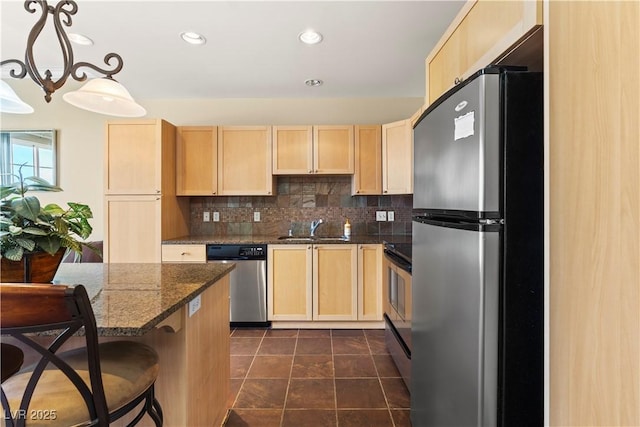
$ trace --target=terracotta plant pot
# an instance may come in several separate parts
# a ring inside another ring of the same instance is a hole
[[[52,282],[66,249],[61,249],[53,255],[44,252],[25,255],[21,261],[11,261],[5,258],[1,258],[0,282],[11,283],[48,283]]]

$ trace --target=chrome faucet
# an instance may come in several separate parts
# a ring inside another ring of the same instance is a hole
[[[315,232],[318,227],[323,223],[323,219],[319,219],[315,221],[313,221],[311,222],[310,231],[310,236],[313,237],[315,236]]]

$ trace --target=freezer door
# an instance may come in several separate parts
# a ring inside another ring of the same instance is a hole
[[[499,212],[500,170],[500,107],[499,74],[482,74],[465,85],[426,115],[414,130],[414,208],[422,208],[476,212]]]
[[[498,413],[498,315],[499,263],[499,232],[479,232],[442,227],[413,222],[413,285],[411,419],[413,426],[496,426]]]

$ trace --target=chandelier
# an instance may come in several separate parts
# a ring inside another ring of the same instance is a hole
[[[41,7],[41,15],[29,33],[24,62],[16,58],[0,61],[0,67],[10,66],[9,76],[20,80],[28,75],[45,93],[46,103],[50,102],[52,94],[64,85],[69,77],[81,82],[87,80],[87,74],[80,69],[85,68],[90,69],[105,76],[90,80],[78,90],[66,93],[62,96],[65,101],[79,108],[102,114],[125,117],[139,117],[146,114],[146,110],[134,101],[126,88],[112,78],[121,70],[123,65],[122,57],[115,53],[108,53],[103,60],[109,69],[104,69],[87,62],[75,62],[71,43],[63,25],[69,27],[72,23],[72,16],[76,14],[78,7],[74,0],[60,1],[55,7],[48,5],[46,0],[28,0],[23,4],[26,11],[33,14],[37,11],[36,3]],[[42,73],[36,66],[33,50],[35,43],[47,22],[50,14],[53,18],[53,23],[63,58],[63,67],[62,74],[58,79],[53,79],[53,74],[48,68]],[[33,112],[33,108],[18,97],[11,87],[4,81],[0,79],[0,112],[24,114]]]

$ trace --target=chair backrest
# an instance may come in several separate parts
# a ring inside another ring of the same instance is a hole
[[[0,288],[0,332],[4,335],[10,335],[35,351],[38,357],[35,367],[24,391],[19,409],[10,407],[3,388],[1,396],[7,426],[23,426],[27,420],[19,415],[27,413],[34,391],[45,370],[54,366],[65,374],[79,391],[86,405],[90,417],[98,425],[108,425],[108,411],[102,382],[98,346],[96,322],[86,290],[81,284],[71,287],[63,285],[35,284],[13,284],[1,283]],[[68,339],[83,328],[87,350],[87,358],[91,389],[72,368],[55,354]],[[33,339],[35,333],[41,333],[46,331],[55,331],[53,342],[47,346],[38,339]]]

